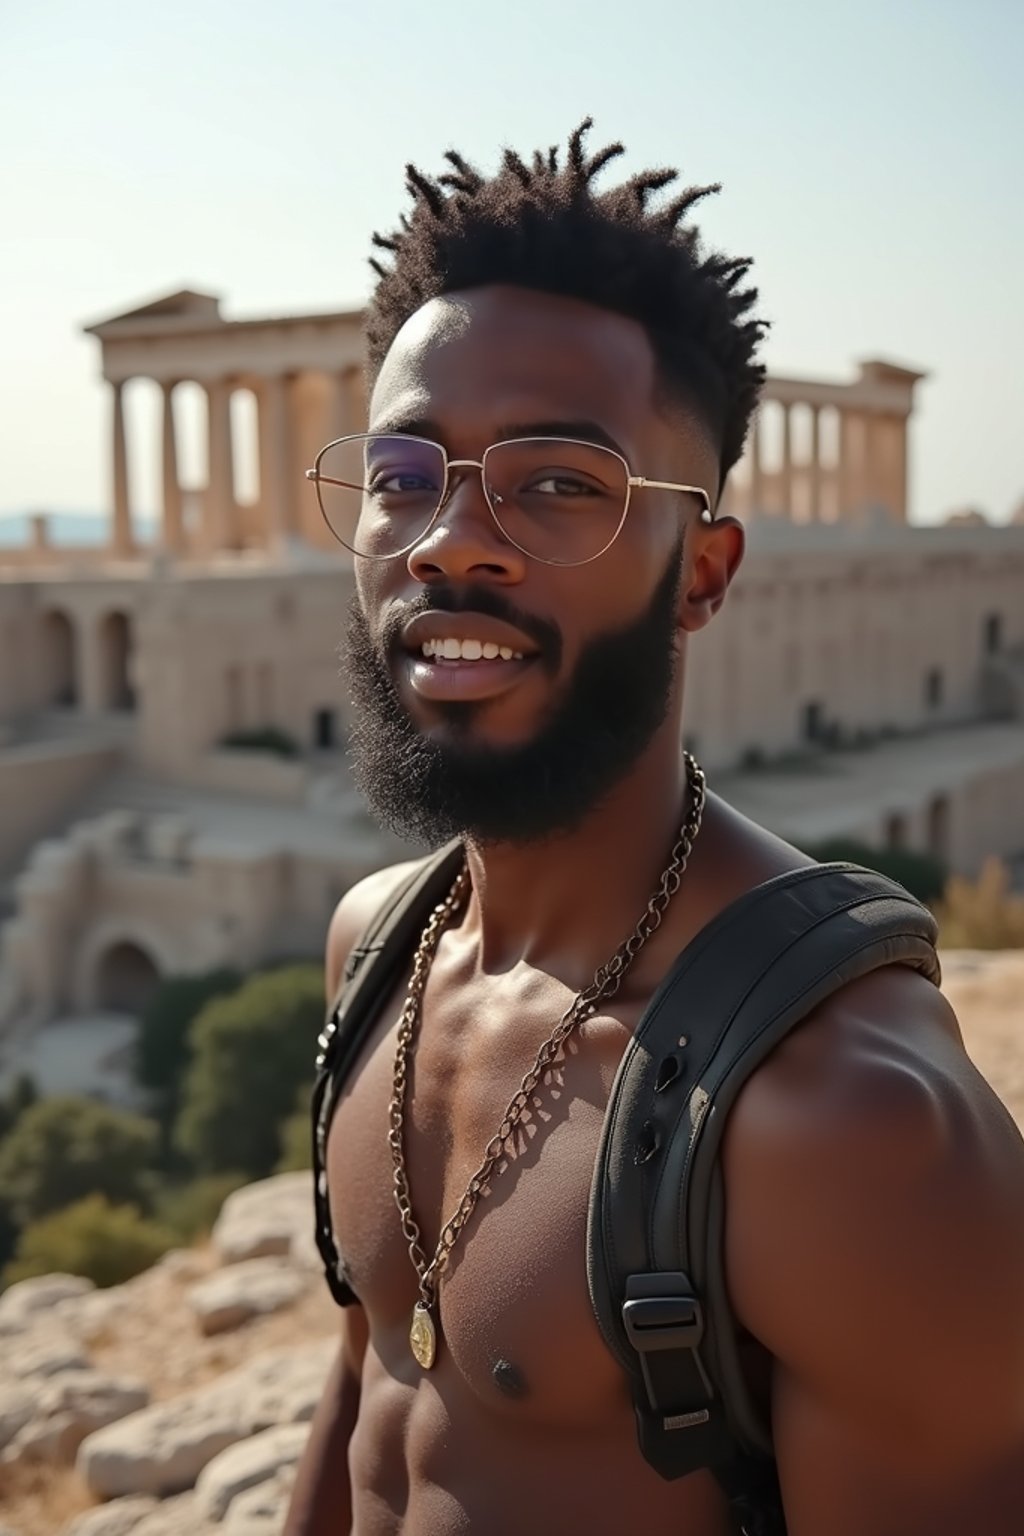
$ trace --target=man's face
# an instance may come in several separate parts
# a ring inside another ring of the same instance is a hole
[[[490,514],[478,471],[466,471],[431,527],[408,553],[383,563],[356,559],[357,600],[350,625],[349,668],[361,717],[352,745],[357,778],[385,821],[430,842],[463,832],[481,841],[534,839],[575,824],[635,762],[670,714],[688,592],[695,579],[693,544],[703,538],[695,497],[649,489],[634,491],[625,525],[611,548],[588,564],[556,567],[528,557],[505,538]],[[664,406],[649,340],[636,322],[587,304],[529,290],[495,286],[433,300],[409,319],[388,353],[372,394],[369,430],[416,434],[443,444],[451,459],[481,460],[486,447],[510,436],[564,436],[615,444],[635,474],[717,490],[716,448],[696,416]],[[522,659],[449,660],[423,655],[423,642],[477,639],[522,653]]]

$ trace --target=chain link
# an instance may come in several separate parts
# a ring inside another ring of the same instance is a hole
[[[404,1150],[404,1123],[409,1067],[426,985],[440,939],[466,900],[470,887],[469,871],[464,863],[447,896],[435,908],[425,927],[415,957],[408,992],[399,1021],[387,1136],[394,1168],[394,1195],[410,1257],[418,1277],[421,1300],[429,1308],[433,1306],[439,1282],[454,1247],[502,1157],[543,1077],[554,1065],[571,1034],[605,1002],[616,995],[636,957],[661,924],[665,911],[679,887],[701,824],[706,794],[705,774],[691,754],[685,754],[690,795],[687,814],[660,880],[634,930],[575,998],[537,1052],[536,1057],[507,1106],[500,1123],[452,1216],[443,1225],[433,1257],[428,1261],[413,1210]]]

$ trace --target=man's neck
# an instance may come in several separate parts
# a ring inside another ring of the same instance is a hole
[[[581,988],[630,933],[658,883],[689,806],[687,775],[676,722],[667,722],[634,767],[576,829],[525,845],[466,845],[473,890],[462,933],[477,943],[479,968],[496,974],[522,962],[559,973],[571,985]]]

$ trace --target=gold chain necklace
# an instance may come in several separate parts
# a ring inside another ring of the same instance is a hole
[[[685,753],[690,794],[687,815],[660,880],[633,932],[572,1002],[541,1047],[516,1092],[451,1218],[443,1225],[433,1257],[428,1261],[422,1242],[422,1234],[413,1213],[404,1150],[404,1124],[409,1068],[427,980],[441,937],[469,894],[469,871],[464,863],[447,896],[434,910],[422,934],[414,960],[411,981],[399,1023],[389,1114],[388,1138],[394,1169],[394,1195],[410,1257],[418,1278],[420,1298],[414,1308],[409,1338],[412,1355],[424,1370],[432,1368],[436,1355],[440,1323],[436,1317],[439,1283],[455,1245],[490,1180],[544,1074],[551,1068],[568,1038],[602,1003],[616,994],[637,955],[656,929],[679,886],[700,827],[705,801],[705,774],[691,754]]]

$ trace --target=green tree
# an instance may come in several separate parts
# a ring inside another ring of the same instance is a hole
[[[293,1111],[279,1126],[279,1140],[280,1156],[275,1169],[277,1173],[303,1170],[312,1167],[312,1125],[309,1090],[305,1085],[300,1091]]]
[[[39,1094],[33,1079],[28,1074],[22,1073],[14,1079],[5,1097],[0,1098],[0,1142],[4,1139],[14,1127],[22,1114],[38,1100]]]
[[[154,1215],[159,1222],[171,1230],[179,1243],[188,1244],[210,1232],[228,1195],[249,1182],[248,1177],[242,1173],[229,1171],[206,1175],[182,1185],[169,1187],[162,1191],[157,1200]]]
[[[95,1192],[117,1202],[146,1203],[152,1177],[151,1166],[157,1139],[157,1127],[152,1121],[85,1098],[56,1097],[41,1100],[24,1111],[0,1148],[0,1204],[6,1207],[19,1230],[45,1215]]]
[[[99,1286],[117,1285],[151,1266],[174,1242],[174,1235],[169,1229],[142,1217],[133,1205],[112,1206],[101,1194],[93,1194],[55,1213],[31,1223],[20,1235],[15,1256],[2,1273],[6,1284],[56,1271],[85,1276]]]
[[[181,1083],[189,1060],[189,1035],[194,1020],[210,999],[236,991],[242,981],[238,972],[225,968],[195,976],[173,977],[161,982],[141,1020],[136,1053],[136,1076],[139,1083],[154,1096],[154,1109],[164,1126],[171,1126],[180,1108]]]
[[[312,1081],[316,1037],[322,1024],[324,1005],[322,974],[319,967],[304,963],[251,978],[236,994],[209,1002],[196,1019],[191,1034],[192,1059],[185,1080],[181,1111],[175,1132],[177,1143],[202,1173],[238,1169],[253,1177],[267,1176],[278,1160],[280,1123],[293,1109],[299,1089]]]

